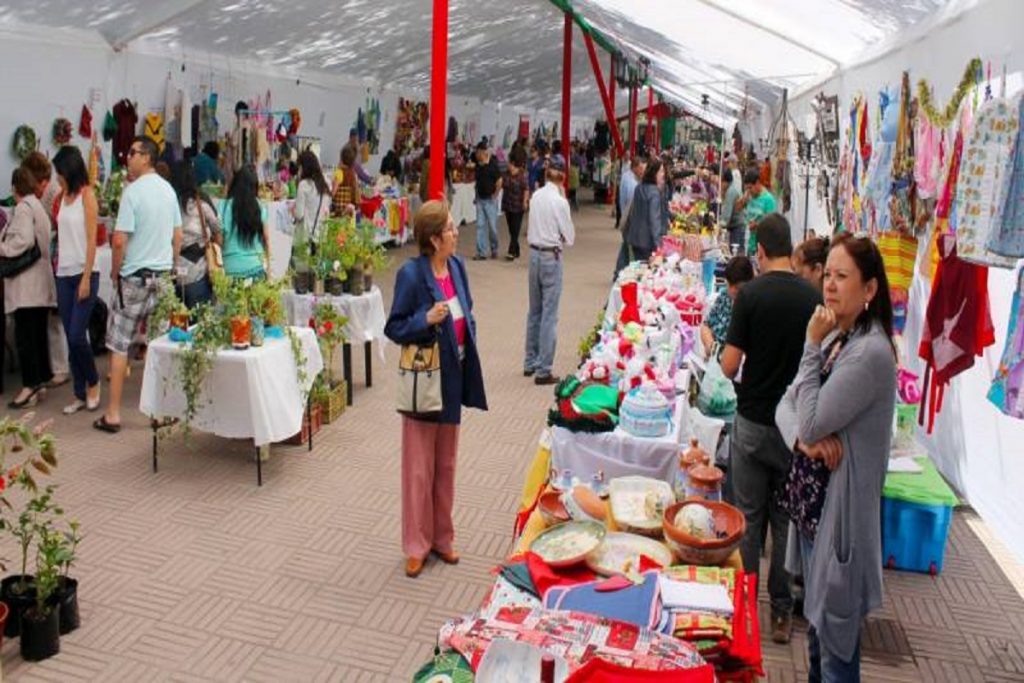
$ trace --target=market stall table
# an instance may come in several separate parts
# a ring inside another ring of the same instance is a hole
[[[374,285],[370,291],[360,295],[343,294],[339,296],[326,295],[298,294],[292,290],[284,291],[283,300],[289,324],[304,328],[312,316],[315,304],[319,301],[330,302],[339,313],[348,319],[345,329],[345,342],[342,348],[343,374],[347,384],[347,405],[353,404],[352,360],[352,342],[362,342],[364,350],[364,365],[366,384],[368,388],[372,386],[372,344],[376,340],[379,358],[384,361],[384,353],[386,313],[381,290]]]
[[[288,270],[292,249],[294,223],[291,212],[294,201],[290,200],[269,202],[262,202],[268,210],[268,224],[270,239],[270,275],[272,279],[279,279],[285,276]]]
[[[217,352],[203,384],[199,405],[190,426],[226,438],[251,438],[257,448],[287,439],[300,431],[308,407],[306,398],[315,378],[324,366],[314,331],[308,328],[293,328],[300,342],[304,364],[299,375],[289,338],[266,338],[264,345],[243,350],[223,349]],[[184,344],[172,341],[165,335],[150,342],[146,358],[139,409],[153,420],[153,470],[157,469],[158,428],[169,420],[179,420],[185,417],[186,401],[178,376]],[[258,485],[262,484],[262,459],[256,454]]]
[[[456,226],[460,225],[464,222],[469,223],[475,222],[476,218],[475,197],[475,185],[472,183],[452,183],[453,193],[451,207],[451,213]]]

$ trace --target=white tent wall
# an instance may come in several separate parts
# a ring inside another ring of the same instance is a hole
[[[94,130],[101,131],[105,113],[121,98],[127,97],[138,103],[140,119],[149,111],[163,110],[165,82],[169,74],[176,86],[187,90],[191,103],[198,103],[202,87],[218,93],[218,117],[221,133],[233,127],[235,102],[271,93],[271,106],[275,109],[298,108],[303,116],[300,134],[322,138],[321,158],[325,165],[336,166],[350,127],[355,125],[358,107],[365,107],[368,96],[379,99],[381,108],[380,152],[364,164],[369,172],[377,172],[382,155],[392,146],[399,96],[429,102],[428,92],[398,92],[322,74],[293,73],[254,62],[204,54],[200,57],[175,55],[163,48],[143,43],[116,53],[94,33],[20,25],[17,29],[0,28],[0,61],[8,67],[0,71],[0,90],[18,95],[0,109],[0,129],[6,137],[20,124],[28,124],[38,133],[40,149],[50,156],[57,150],[50,133],[55,117],[68,117],[76,129],[72,142],[86,150],[89,142],[77,134],[80,111],[94,93],[97,99],[91,103]],[[448,94],[447,111],[461,126],[475,121],[477,142],[482,134],[495,135],[499,145],[506,125],[517,131],[520,112],[530,115],[531,127],[542,121],[549,126],[560,119],[560,113],[516,108],[514,103],[483,103],[477,98]],[[16,163],[8,144],[0,155],[0,178],[8,179]],[[573,131],[585,132],[593,127],[593,119],[574,118]],[[103,148],[105,163],[111,163],[110,144]]]
[[[989,269],[989,290],[997,341],[972,368],[955,379],[947,394],[933,435],[918,434],[919,443],[928,450],[937,465],[1014,554],[1024,562],[1024,515],[1020,514],[1020,491],[1024,489],[1024,422],[1006,417],[985,399],[1005,342],[1016,273],[1008,270]],[[790,114],[801,128],[811,110],[810,101],[820,92],[839,96],[841,127],[848,127],[848,107],[853,97],[863,93],[869,101],[871,135],[877,132],[876,112],[879,89],[886,85],[898,86],[903,70],[909,70],[913,85],[922,77],[933,85],[938,106],[946,105],[971,58],[977,56],[991,63],[994,77],[1006,66],[1010,93],[1020,87],[1020,73],[1024,68],[1024,51],[1019,49],[1020,26],[1024,25],[1024,3],[1019,0],[991,0],[981,2],[926,32],[914,30],[906,43],[867,62],[845,70],[790,100]],[[930,285],[918,281],[911,295],[904,358],[909,368],[919,373],[923,371],[916,352]],[[817,203],[812,186],[809,227],[823,233],[828,230],[823,206]],[[803,191],[794,181],[794,223],[802,227]],[[998,95],[999,81],[994,78],[994,94]]]

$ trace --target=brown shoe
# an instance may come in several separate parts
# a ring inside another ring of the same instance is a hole
[[[792,617],[788,615],[786,616],[777,616],[772,618],[772,641],[777,644],[787,644],[791,641],[792,625]]]
[[[459,563],[460,556],[455,550],[445,553],[433,548],[432,552],[446,564],[455,565]]]
[[[406,559],[405,568],[405,573],[408,578],[417,578],[423,570],[424,566],[424,560],[419,558],[410,558],[412,557]]]

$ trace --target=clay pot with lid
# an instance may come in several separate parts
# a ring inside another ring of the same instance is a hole
[[[687,472],[696,465],[706,465],[710,463],[710,457],[707,452],[702,449],[697,438],[691,438],[690,447],[683,451],[680,460],[680,468]]]
[[[715,501],[721,501],[721,490],[724,474],[722,470],[715,466],[708,464],[701,464],[690,468],[688,472],[688,482],[686,488],[687,499],[696,498]]]

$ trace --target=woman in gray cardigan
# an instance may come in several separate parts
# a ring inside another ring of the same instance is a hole
[[[810,681],[832,682],[860,681],[860,634],[862,618],[882,603],[882,576],[880,498],[888,462],[896,387],[896,365],[892,334],[892,306],[880,251],[869,239],[844,236],[832,243],[825,272],[824,291],[825,306],[819,306],[809,323],[803,358],[797,375],[777,409],[776,418],[781,434],[796,452],[783,500],[791,515],[791,539],[798,538],[805,585],[804,612],[809,622]]]
[[[641,183],[636,187],[629,209],[624,236],[626,244],[631,252],[629,260],[648,260],[653,252],[658,246],[668,227],[668,219],[662,194],[665,182],[665,174],[663,164],[657,159],[651,159],[648,163]]]
[[[40,256],[35,262],[13,277],[5,278],[4,304],[6,313],[13,313],[15,322],[15,339],[24,388],[8,403],[8,408],[17,409],[34,406],[45,390],[45,386],[53,377],[49,358],[48,323],[50,310],[56,306],[55,280],[49,256],[51,222],[47,213],[35,194],[36,181],[30,171],[22,167],[15,170],[12,177],[12,188],[16,203],[12,219],[0,237],[0,257],[12,258],[20,256],[39,245]]]

